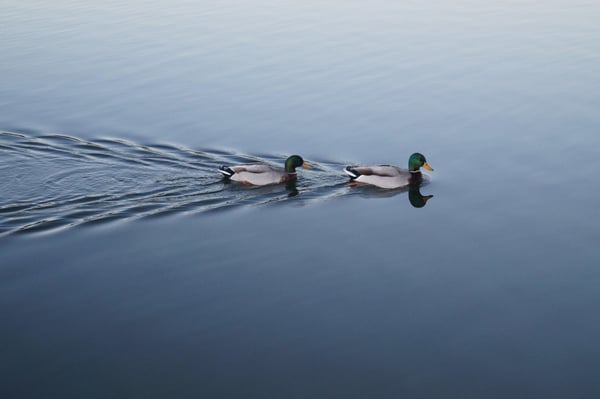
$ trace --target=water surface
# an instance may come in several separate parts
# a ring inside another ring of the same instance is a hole
[[[600,331],[598,192],[600,125],[600,5],[589,1],[461,2],[247,1],[101,2],[5,0],[0,17],[0,312],[3,318],[0,340],[4,343],[1,390],[6,397],[329,397],[596,398],[600,393],[596,370],[600,367],[596,341]],[[435,169],[421,193],[435,196],[423,207],[413,207],[411,192],[348,187],[341,168],[350,163],[391,163],[403,166],[412,152],[422,152]],[[215,169],[222,164],[255,161],[280,162],[296,152],[317,166],[301,173],[297,185],[255,188],[223,183]]]

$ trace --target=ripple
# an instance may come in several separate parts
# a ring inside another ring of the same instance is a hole
[[[0,200],[0,235],[47,232],[84,225],[91,225],[113,221],[160,217],[176,213],[199,213],[221,211],[240,206],[265,206],[284,203],[288,201],[301,205],[348,195],[375,196],[394,195],[398,193],[363,190],[347,187],[347,180],[341,171],[344,165],[353,162],[339,162],[327,159],[307,159],[313,167],[313,171],[303,171],[298,181],[291,184],[257,187],[241,185],[222,180],[217,170],[222,164],[257,162],[283,163],[287,155],[273,154],[250,155],[223,149],[196,149],[167,143],[141,144],[118,138],[102,138],[91,141],[61,134],[31,135],[0,131],[0,180],[4,194]]]

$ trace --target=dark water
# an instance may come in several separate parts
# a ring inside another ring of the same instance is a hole
[[[518,2],[491,4],[476,2],[235,2],[106,2],[90,4],[66,0],[51,3],[31,0],[4,2],[0,16],[0,299],[2,353],[0,391],[2,397],[228,397],[284,398],[329,397],[594,398],[599,396],[600,272],[599,230],[600,118],[600,5],[585,1]],[[420,193],[435,196],[420,208],[416,192],[349,187],[341,170],[347,163],[405,163],[415,150],[424,153],[435,170]],[[252,188],[223,182],[215,169],[222,164],[255,161],[281,163],[291,153],[299,153],[316,168],[301,171],[296,185]]]

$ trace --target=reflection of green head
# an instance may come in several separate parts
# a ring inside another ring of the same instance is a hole
[[[413,153],[410,157],[408,162],[409,170],[409,171],[413,172],[417,172],[422,167],[423,167],[428,170],[433,171],[433,170],[428,164],[425,158],[422,154],[418,153]]]
[[[286,183],[286,189],[288,192],[288,197],[293,197],[299,194],[299,192],[296,185],[296,179],[289,179]]]
[[[302,157],[298,155],[293,155],[289,157],[288,157],[286,161],[285,162],[285,171],[288,173],[295,173],[295,168],[301,166],[307,168],[311,168],[304,161]]]
[[[425,206],[428,200],[432,198],[434,196],[432,195],[428,195],[424,196],[420,193],[419,186],[416,186],[412,187],[412,185],[409,189],[409,193],[408,194],[411,205],[416,208],[421,208]]]

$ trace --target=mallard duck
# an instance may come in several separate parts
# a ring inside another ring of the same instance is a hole
[[[296,179],[297,174],[295,168],[301,166],[308,169],[312,168],[299,155],[292,155],[285,160],[284,168],[277,167],[266,163],[245,164],[230,166],[223,166],[218,169],[223,174],[225,178],[245,184],[260,185],[278,184]]]
[[[383,188],[391,189],[404,187],[421,182],[421,177],[420,168],[423,167],[429,171],[433,171],[422,154],[416,152],[410,156],[408,163],[409,167],[408,170],[396,166],[390,165],[358,166],[347,166],[343,171],[348,174],[353,182],[368,184]]]

